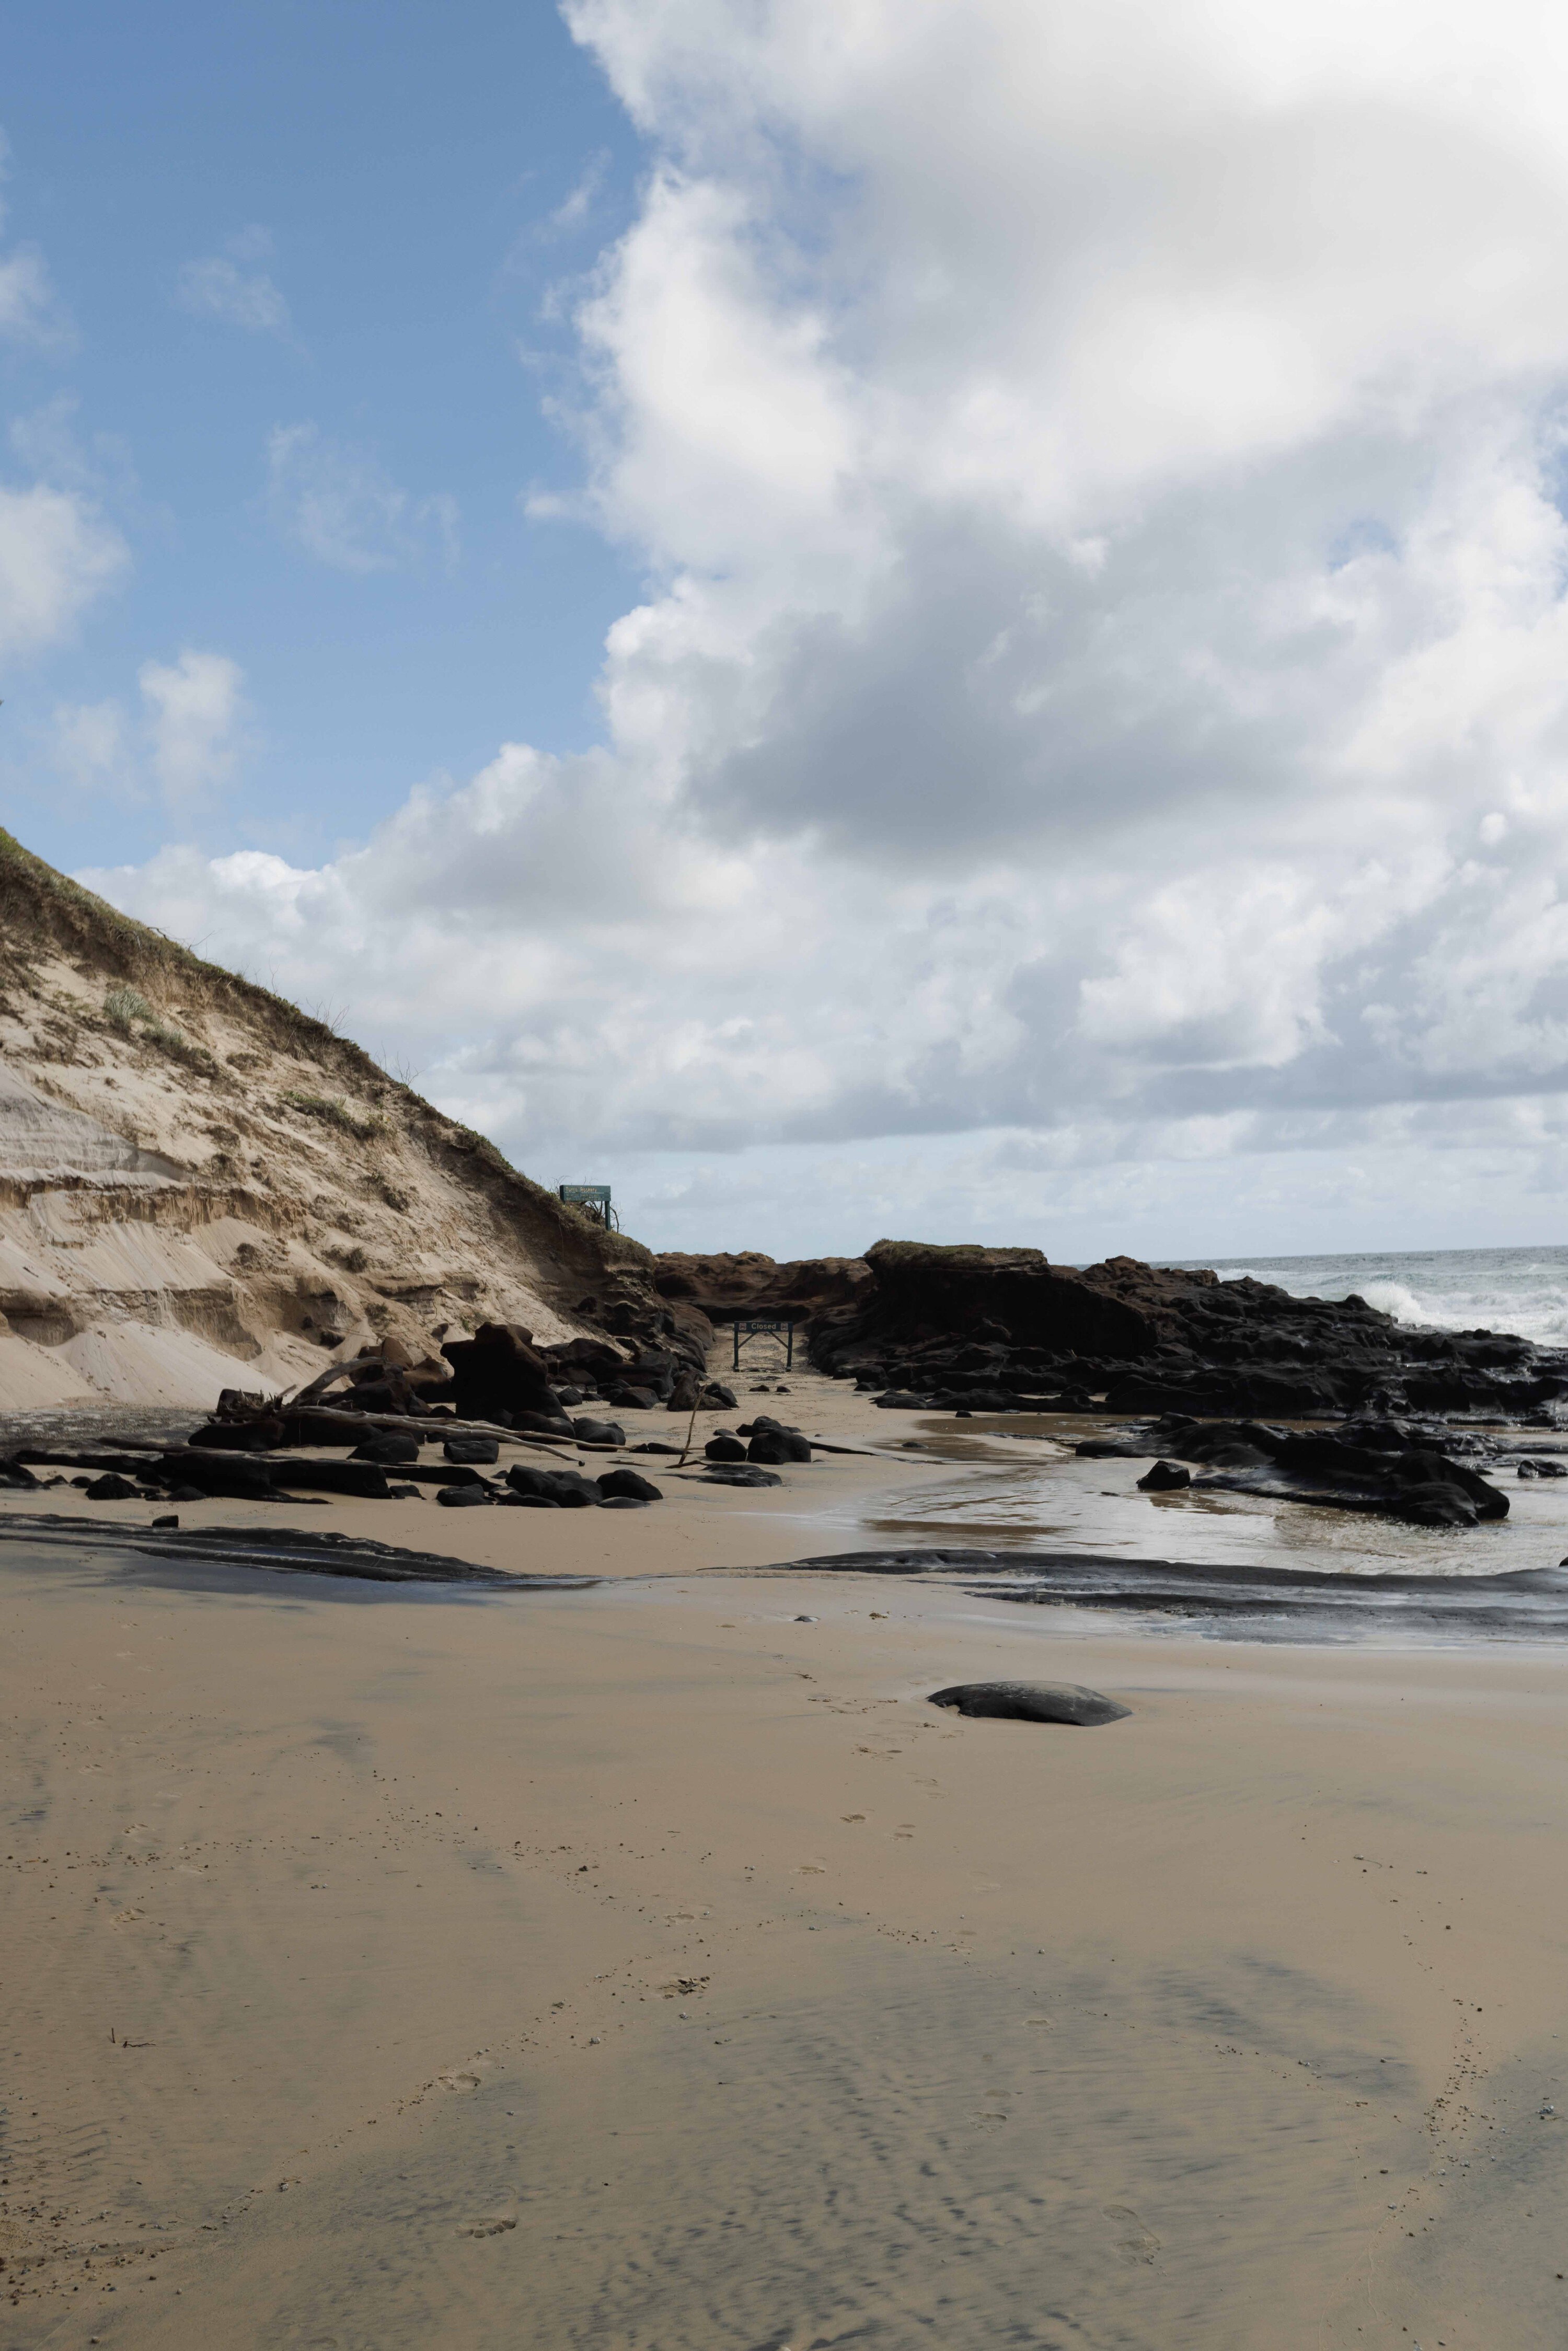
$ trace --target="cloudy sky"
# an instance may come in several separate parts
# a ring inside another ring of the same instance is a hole
[[[0,477],[0,791],[10,827],[128,909],[323,1010],[541,1179],[611,1181],[629,1228],[657,1246],[853,1251],[881,1234],[1036,1242],[1054,1256],[1209,1256],[1562,1240],[1568,1144],[1568,18],[1510,0],[570,0],[559,15],[538,0],[268,0],[141,14],[92,0],[13,28],[0,269],[5,443]]]

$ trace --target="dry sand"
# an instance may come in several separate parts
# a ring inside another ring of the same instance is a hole
[[[9,1758],[5,1873],[4,2351],[81,2344],[501,2351],[1024,2346],[1117,2351],[1393,2345],[1518,2351],[1568,2339],[1568,1668],[1557,1651],[1283,1648],[1134,1635],[904,1579],[750,1573],[768,1561],[852,1547],[912,1492],[937,1527],[945,1468],[912,1458],[817,1463],[767,1496],[680,1486],[645,1513],[443,1511],[425,1502],[297,1512],[297,1517],[508,1564],[623,1578],[581,1593],[434,1593],[0,1549],[0,1647]],[[1016,1674],[1092,1683],[1132,1706],[1132,1719],[1090,1732],[953,1719],[925,1703],[942,1682]],[[779,1414],[890,1448],[922,1426],[803,1379]],[[239,1505],[204,1505],[182,1518],[256,1523]]]

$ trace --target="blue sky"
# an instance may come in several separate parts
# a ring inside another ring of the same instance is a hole
[[[23,839],[140,916],[318,1007],[544,1180],[611,1181],[630,1228],[658,1246],[854,1251],[882,1232],[1172,1258],[1552,1241],[1568,1174],[1568,531],[1560,499],[1568,386],[1568,29],[1530,0],[648,0],[517,5],[108,6],[14,12],[0,110],[0,812]]]
[[[5,350],[3,386],[10,419],[76,444],[77,461],[133,558],[66,643],[5,685],[5,780],[14,821],[38,852],[65,865],[145,857],[168,833],[161,801],[64,789],[38,750],[57,705],[136,699],[137,670],[190,646],[217,649],[243,666],[246,746],[237,793],[183,812],[185,833],[214,848],[251,843],[313,862],[365,831],[422,778],[472,769],[517,732],[570,749],[600,731],[591,688],[607,625],[636,595],[636,572],[601,534],[524,513],[530,487],[572,486],[580,468],[570,437],[542,414],[541,395],[571,396],[569,326],[544,313],[629,215],[640,145],[598,69],[548,5],[427,6],[319,1],[135,10],[90,0],[79,8],[16,12],[7,41],[10,235],[43,250],[63,318],[54,339]],[[308,433],[291,445],[361,481],[361,497],[405,496],[399,546],[364,546],[377,568],[349,570],[302,548],[270,491],[270,436]]]

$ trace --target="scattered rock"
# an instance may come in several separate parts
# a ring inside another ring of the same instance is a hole
[[[84,1489],[87,1498],[98,1500],[120,1500],[138,1498],[138,1489],[130,1481],[118,1474],[110,1472],[86,1482]]]
[[[767,1467],[793,1462],[810,1462],[812,1457],[810,1441],[799,1431],[759,1426],[747,1447],[746,1459]]]
[[[1159,1458],[1146,1474],[1137,1480],[1138,1489],[1147,1491],[1175,1490],[1188,1487],[1191,1482],[1191,1471],[1184,1466]]]
[[[704,1449],[706,1457],[711,1463],[741,1463],[747,1458],[747,1447],[739,1438],[726,1432],[717,1432],[707,1440]]]
[[[600,1493],[607,1499],[632,1499],[643,1503],[664,1499],[662,1490],[641,1474],[628,1468],[618,1468],[600,1477],[596,1481]]]
[[[932,1694],[930,1703],[970,1717],[1092,1727],[1127,1718],[1133,1710],[1083,1686],[1003,1681],[954,1686]]]
[[[492,1497],[488,1489],[480,1486],[441,1487],[435,1498],[438,1504],[447,1507],[468,1507],[490,1504]]]
[[[716,1461],[709,1464],[705,1473],[703,1481],[737,1487],[756,1488],[780,1486],[785,1482],[776,1472],[754,1464],[728,1461]]]
[[[457,1435],[443,1440],[443,1455],[448,1463],[478,1466],[492,1466],[498,1462],[499,1442],[497,1438],[477,1436]]]
[[[573,1431],[577,1439],[581,1443],[606,1445],[621,1447],[626,1445],[626,1431],[617,1423],[584,1417],[573,1424]]]
[[[356,1447],[350,1458],[369,1461],[384,1468],[418,1462],[422,1443],[416,1435],[377,1431]],[[453,1456],[448,1447],[448,1458],[462,1458],[467,1457]]]
[[[527,1464],[513,1464],[507,1472],[507,1485],[516,1495],[541,1497],[567,1509],[598,1506],[602,1499],[597,1483],[572,1470],[544,1470]]]

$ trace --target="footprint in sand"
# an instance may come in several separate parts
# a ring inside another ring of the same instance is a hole
[[[1102,2208],[1104,2216],[1121,2231],[1116,2240],[1117,2249],[1131,2262],[1153,2263],[1162,2241],[1147,2229],[1133,2208],[1118,2205],[1107,2205]]]
[[[438,2077],[442,2085],[453,2091],[469,2094],[476,2091],[482,2085],[482,2075],[475,2071],[455,2069],[443,2074]]]
[[[483,2239],[497,2236],[516,2229],[517,2224],[516,2213],[497,2212],[465,2220],[457,2225],[455,2233],[462,2237]]]
[[[143,1915],[141,1911],[135,1908],[128,1908],[111,1915],[110,1925],[118,1928],[129,1926],[140,1920]]]

